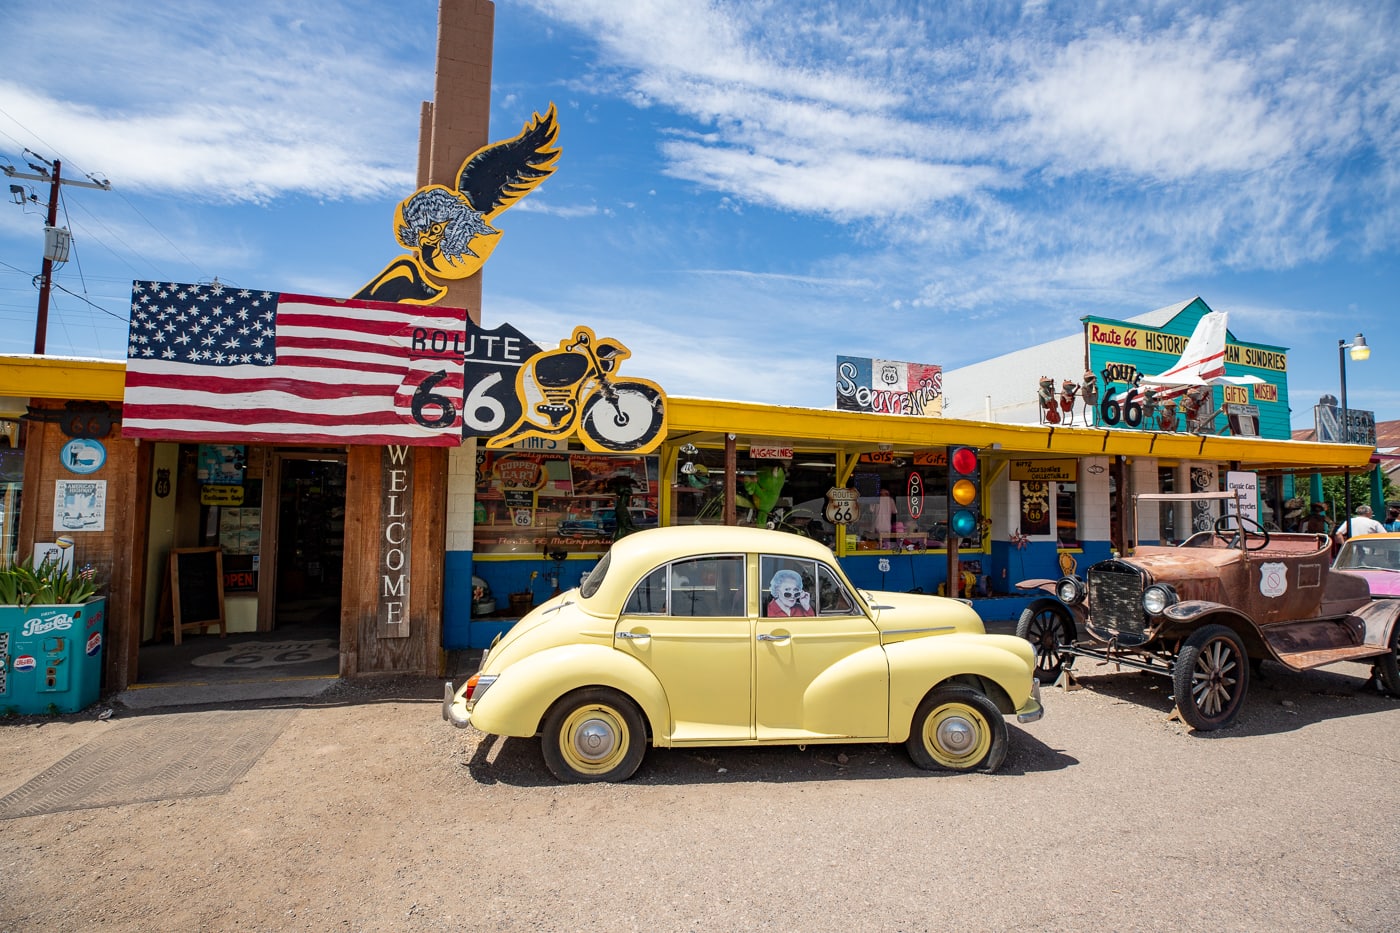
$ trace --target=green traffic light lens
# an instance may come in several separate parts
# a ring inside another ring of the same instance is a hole
[[[977,520],[974,514],[969,510],[959,510],[951,517],[950,527],[954,534],[960,537],[967,537],[973,534],[977,526]]]

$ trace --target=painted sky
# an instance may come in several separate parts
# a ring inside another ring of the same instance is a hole
[[[533,112],[558,105],[562,154],[557,174],[498,220],[504,236],[484,271],[483,323],[509,322],[547,346],[581,323],[624,341],[635,353],[622,372],[657,379],[671,394],[832,407],[837,354],[899,359],[955,367],[1078,331],[1082,315],[1127,318],[1198,296],[1228,315],[1237,339],[1288,348],[1294,427],[1310,427],[1317,397],[1339,391],[1338,341],[1364,331],[1374,355],[1346,367],[1350,405],[1400,419],[1400,343],[1395,322],[1400,283],[1400,6],[1394,2],[948,3],[649,0],[498,0],[491,139],[513,137]],[[433,93],[436,0],[263,2],[73,0],[61,10],[11,3],[5,12],[7,67],[0,71],[0,159],[26,172],[27,150],[112,181],[111,192],[65,188],[59,219],[74,231],[74,258],[57,272],[46,348],[50,354],[123,357],[132,279],[160,279],[342,296],[356,291],[396,254],[392,209],[414,186],[419,105]],[[0,353],[32,351],[46,185],[24,183],[41,203],[0,203]],[[1041,373],[1024,373],[1028,397]]]

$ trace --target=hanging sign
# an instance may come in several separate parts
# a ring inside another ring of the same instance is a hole
[[[1009,478],[1014,481],[1031,482],[1076,482],[1078,461],[1070,459],[1061,460],[1010,460]]]
[[[65,444],[61,450],[60,456],[62,464],[68,471],[80,475],[86,475],[98,471],[104,464],[107,456],[104,446],[100,440],[89,438],[75,438]]]
[[[916,519],[922,516],[924,501],[924,488],[922,476],[917,472],[912,472],[908,475],[907,496],[907,508],[911,518]]]

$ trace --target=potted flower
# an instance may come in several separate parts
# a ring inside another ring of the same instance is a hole
[[[5,674],[0,689],[0,711],[23,714],[75,712],[97,701],[100,688],[105,597],[98,595],[101,585],[91,565],[74,572],[57,559],[44,559],[36,569],[31,558],[0,568],[0,660]]]

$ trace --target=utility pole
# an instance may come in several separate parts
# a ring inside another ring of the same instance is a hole
[[[27,163],[37,174],[23,174],[10,165],[0,166],[8,177],[49,182],[50,186],[45,233],[45,250],[42,266],[34,349],[34,355],[43,355],[45,351],[47,322],[54,262],[67,262],[70,234],[68,230],[57,226],[57,211],[61,185],[72,185],[110,191],[110,182],[106,181],[65,179],[61,178],[61,160],[48,161],[29,150],[24,151],[43,164]],[[23,203],[23,189],[17,185],[11,185],[11,192],[17,203]]]

